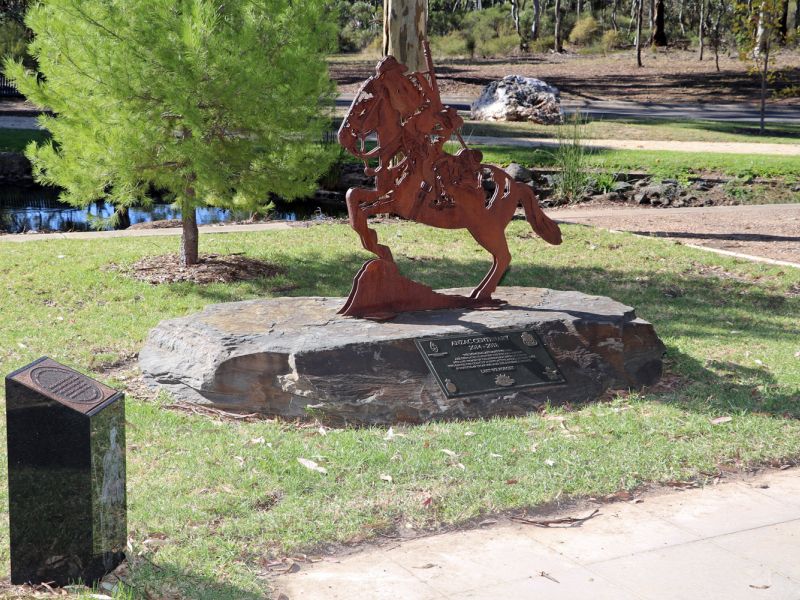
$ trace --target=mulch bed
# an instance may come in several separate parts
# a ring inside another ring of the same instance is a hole
[[[264,278],[269,278],[284,274],[287,270],[274,264],[236,254],[228,255],[212,254],[201,256],[199,264],[187,267],[181,266],[178,254],[169,254],[158,256],[147,256],[129,267],[121,268],[113,264],[112,269],[125,272],[135,279],[156,285],[168,283],[189,282],[198,284],[227,283]]]

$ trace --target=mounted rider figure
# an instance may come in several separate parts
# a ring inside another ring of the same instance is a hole
[[[347,122],[343,123],[339,136],[342,144],[355,155],[365,160],[365,174],[376,177],[376,189],[383,194],[389,194],[408,171],[422,176],[417,199],[418,207],[427,197],[435,208],[449,208],[455,203],[454,194],[462,186],[474,189],[480,186],[478,175],[482,153],[467,149],[469,182],[462,181],[467,164],[444,151],[443,146],[455,134],[466,149],[463,140],[458,132],[463,125],[463,120],[455,109],[442,104],[427,42],[425,42],[425,53],[429,71],[408,73],[408,68],[389,55],[376,66],[376,74],[366,81],[352,107],[384,100],[391,106],[392,119],[383,119],[378,130],[378,147],[374,151],[359,155],[346,133]],[[368,161],[376,156],[378,160],[378,168],[370,169]],[[368,99],[358,100],[366,89],[371,95]]]

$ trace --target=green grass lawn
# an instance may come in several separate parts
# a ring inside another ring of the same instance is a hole
[[[619,119],[589,119],[582,126],[582,137],[587,140],[598,139],[725,142],[768,143],[796,144],[800,136],[800,125],[785,123],[773,123],[767,124],[765,135],[760,135],[758,123],[746,123],[692,120],[673,121],[662,119],[623,120]],[[471,136],[532,137],[558,139],[558,127],[529,123],[515,123],[467,121],[463,128],[463,136],[468,140]]]
[[[552,248],[532,236],[526,222],[514,221],[507,232],[515,262],[503,283],[577,290],[611,297],[636,307],[638,315],[653,322],[668,349],[669,391],[624,394],[585,406],[553,407],[544,415],[393,428],[393,437],[383,428],[328,430],[279,422],[226,422],[167,409],[168,397],[149,400],[128,394],[129,529],[134,551],[129,578],[135,596],[240,600],[268,595],[267,564],[272,557],[322,548],[333,542],[356,542],[396,528],[419,532],[510,509],[532,507],[576,497],[601,496],[651,483],[711,477],[718,472],[798,462],[800,452],[800,270],[740,262],[670,243],[576,226],[564,226],[565,244]],[[295,286],[290,295],[344,295],[366,254],[358,250],[355,234],[345,225],[323,225],[268,233],[203,235],[200,250],[207,253],[241,253],[282,264],[288,271],[278,279],[235,284],[150,286],[107,268],[110,263],[128,265],[140,257],[176,251],[177,237],[0,243],[0,370],[5,374],[45,354],[124,389],[129,371],[110,379],[104,369],[135,356],[149,329],[162,319],[200,310],[206,304],[278,295],[275,290]],[[380,238],[391,246],[404,272],[438,287],[464,286],[483,277],[489,258],[463,232],[387,224],[378,226]],[[8,519],[0,519],[0,572],[8,574]],[[297,458],[311,459],[327,468],[327,476],[303,468]],[[0,506],[7,503],[5,482],[0,482]],[[715,426],[711,420],[724,414],[733,420]],[[0,453],[0,475],[6,472],[5,453]]]
[[[679,179],[690,175],[703,174],[715,174],[744,178],[760,177],[769,178],[779,178],[795,182],[800,176],[800,156],[788,156],[681,152],[665,151],[595,149],[586,152],[586,167],[609,172],[645,172],[657,177]],[[513,161],[527,166],[542,167],[553,166],[555,162],[554,150],[501,146],[475,146],[484,152],[484,162],[505,165]],[[456,148],[452,144],[451,151]]]
[[[42,142],[50,138],[49,132],[40,130],[24,129],[14,129],[0,128],[0,151],[7,152],[22,152],[30,141]]]

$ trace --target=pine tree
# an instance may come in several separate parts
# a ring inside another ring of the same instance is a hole
[[[35,36],[30,48],[39,65],[39,73],[28,72],[21,64],[6,61],[6,72],[30,100],[55,114],[42,117],[42,125],[52,133],[52,142],[26,149],[38,181],[63,188],[62,199],[78,207],[103,198],[120,207],[149,204],[152,190],[166,193],[182,210],[184,230],[180,254],[184,265],[198,262],[196,207],[204,205],[253,210],[266,204],[273,193],[289,200],[312,192],[320,174],[329,166],[333,154],[320,143],[329,122],[333,91],[323,54],[335,44],[335,27],[320,0],[226,0],[41,0],[30,9],[26,21]]]

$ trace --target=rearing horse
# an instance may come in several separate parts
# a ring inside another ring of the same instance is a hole
[[[464,144],[457,132],[463,122],[454,109],[441,105],[427,45],[426,54],[429,63],[428,80],[423,73],[406,74],[407,68],[390,56],[379,62],[374,75],[364,83],[355,97],[338,133],[339,143],[352,155],[364,161],[366,175],[376,177],[375,189],[351,188],[346,196],[350,224],[360,237],[363,247],[384,260],[393,261],[389,247],[378,243],[377,232],[368,226],[368,216],[387,213],[436,227],[450,229],[465,228],[493,257],[493,266],[469,296],[474,300],[489,300],[511,261],[504,231],[520,203],[534,231],[551,244],[561,244],[561,235],[558,225],[543,213],[531,188],[514,180],[498,167],[481,164],[482,152],[464,147],[455,156],[445,152],[442,147],[454,132]],[[488,199],[483,186],[488,183],[494,190]],[[373,135],[378,139],[375,148],[369,148]]]

